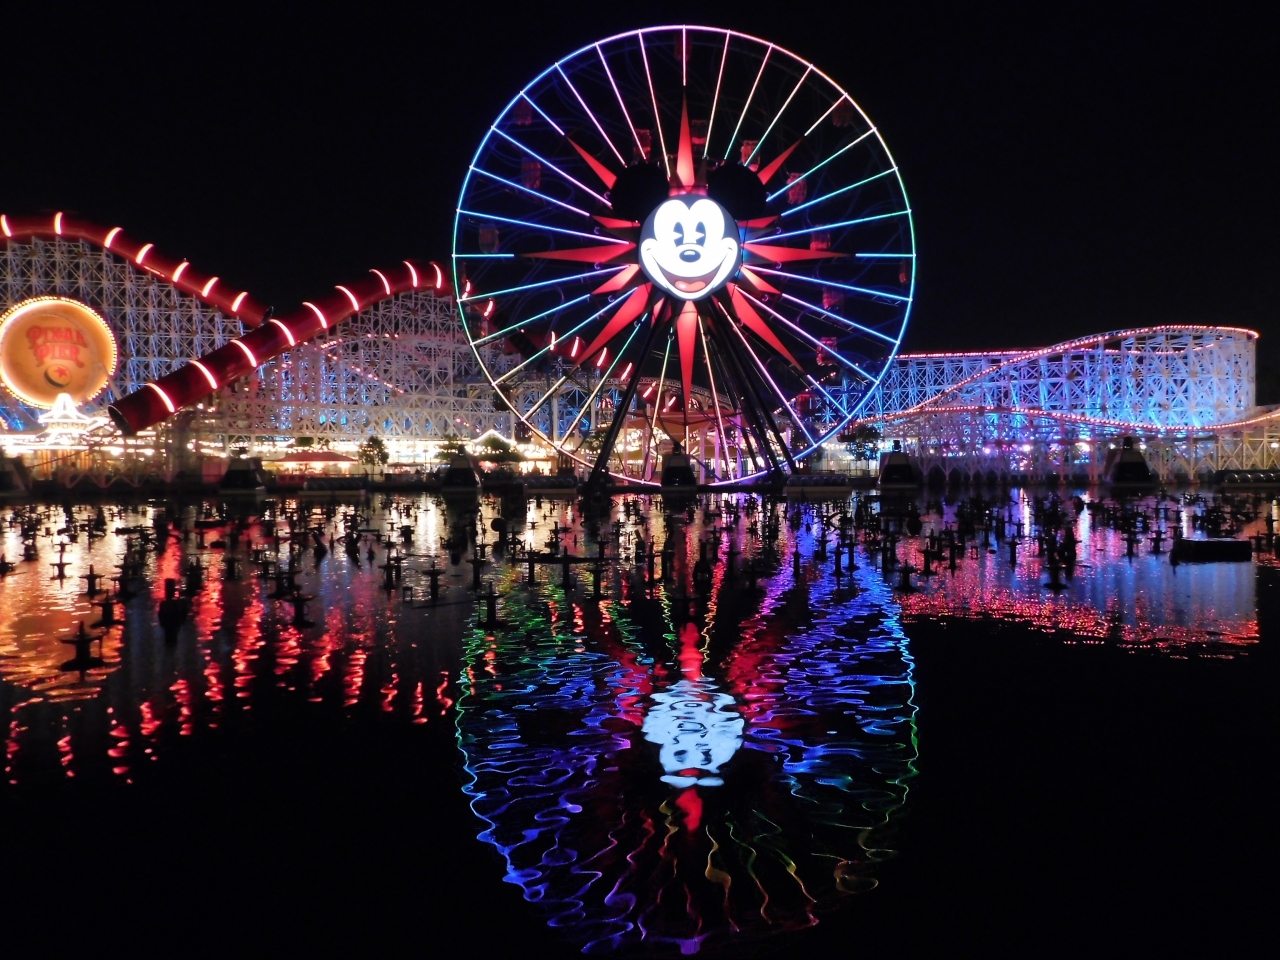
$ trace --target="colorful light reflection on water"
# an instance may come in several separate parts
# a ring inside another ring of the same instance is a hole
[[[66,580],[49,577],[63,509],[49,511],[38,561],[21,563],[0,585],[0,716],[6,731],[5,789],[76,776],[126,783],[165,775],[164,757],[213,751],[226,731],[252,737],[258,713],[334,717],[373,733],[384,723],[454,725],[479,838],[503,856],[507,879],[565,939],[588,952],[627,949],[679,952],[812,926],[844,900],[874,888],[892,851],[918,766],[910,624],[921,617],[955,622],[1016,620],[1062,640],[1177,656],[1238,656],[1258,641],[1255,564],[1172,565],[1146,545],[1130,560],[1122,534],[1078,516],[1079,561],[1062,591],[1045,589],[1044,560],[1026,543],[1012,566],[1005,551],[976,549],[903,595],[859,547],[853,573],[819,557],[815,507],[726,497],[665,517],[656,501],[616,502],[612,517],[593,525],[562,501],[516,508],[486,501],[478,518],[426,496],[355,504],[303,504],[297,586],[313,598],[304,624],[296,625],[272,578],[255,577],[249,547],[287,556],[248,505],[238,579],[221,578],[228,526],[210,523],[204,547],[193,533],[147,554],[138,595],[117,610],[122,624],[93,630],[95,664],[71,669],[73,630],[102,616],[83,591],[86,569],[114,574],[133,528],[152,525],[157,506],[114,508],[105,536],[68,542]],[[530,587],[526,565],[493,554],[481,573],[499,592],[498,623],[484,627],[472,592],[467,540],[503,513],[528,548],[595,556],[603,530],[608,554],[596,597],[592,563],[577,564],[567,585],[559,563],[543,564]],[[165,577],[180,578],[196,557],[207,568],[177,642],[166,645],[156,615]],[[368,532],[356,554],[313,555],[311,528],[330,538],[353,509]],[[636,556],[637,540],[670,547],[669,578],[650,582]],[[388,541],[375,542],[373,530],[395,539],[404,555],[404,580],[387,589],[382,570]],[[922,539],[907,537],[897,555],[920,567]],[[425,603],[434,564],[444,569],[439,604]],[[3,540],[7,557],[21,556],[21,535],[10,525]],[[955,520],[950,509],[925,521],[925,532]],[[760,534],[772,522],[779,533],[771,550]],[[184,523],[206,514],[188,506]]]
[[[526,592],[513,572],[503,583],[505,630],[475,630],[466,645],[467,681],[459,703],[458,728],[474,809],[489,825],[480,835],[506,858],[508,875],[554,926],[589,952],[643,942],[693,952],[707,940],[810,926],[841,897],[875,887],[875,866],[889,854],[895,816],[904,807],[916,759],[910,658],[888,587],[868,571],[841,585],[812,568],[797,576],[781,564],[759,598],[748,595],[746,581],[721,579],[705,602],[640,584],[632,574],[615,575],[610,600],[588,605],[553,588]]]

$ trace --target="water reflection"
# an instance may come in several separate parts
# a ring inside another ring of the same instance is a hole
[[[720,577],[703,601],[686,595],[691,580],[680,579],[707,529],[696,524],[687,530],[674,584],[648,586],[633,572],[615,574],[609,600],[586,605],[561,591],[524,589],[515,574],[504,580],[504,629],[475,631],[466,645],[467,682],[459,702],[458,727],[474,810],[487,824],[479,837],[503,853],[508,877],[565,937],[590,952],[643,944],[694,953],[706,942],[809,927],[839,898],[875,887],[877,865],[890,854],[895,817],[905,803],[916,760],[911,661],[888,587],[868,570],[843,581],[776,562],[766,567],[768,590],[753,595],[741,574]],[[750,539],[730,527],[718,547],[721,561]]]
[[[244,538],[234,552],[225,543],[234,518],[201,518],[213,505],[188,505],[179,512],[172,536],[151,538],[165,504],[139,504],[113,508],[107,532],[91,538],[84,528],[94,508],[47,508],[37,538],[40,559],[22,563],[0,583],[0,715],[6,722],[6,781],[11,785],[34,779],[103,775],[130,782],[188,737],[198,740],[230,724],[238,732],[252,731],[250,719],[256,707],[344,711],[355,722],[370,713],[422,723],[451,705],[447,678],[456,675],[457,641],[473,609],[464,588],[470,570],[450,566],[436,535],[445,507],[424,498],[410,502],[380,504],[364,518],[366,533],[358,557],[300,555],[295,575],[301,591],[314,596],[311,627],[292,626],[292,609],[249,559],[256,549],[272,562],[288,563],[290,525],[263,523],[263,505],[253,505],[244,519]],[[135,595],[114,605],[115,624],[103,626],[102,595],[87,597],[83,573],[119,573],[123,559],[139,547],[143,530],[152,541],[131,584]],[[421,552],[407,551],[402,580],[389,596],[375,562],[386,552],[387,532],[408,523]],[[344,515],[364,506],[357,504],[298,504],[290,501],[278,511],[294,518],[309,547],[311,525],[339,529]],[[157,615],[167,579],[177,579],[190,610],[173,643],[166,643]],[[432,610],[404,597],[403,586],[425,596],[424,568],[437,560],[446,570],[441,587],[444,602]],[[103,661],[82,671],[67,666],[80,623],[96,638],[88,652]],[[23,530],[10,524],[2,548],[10,557],[23,555]],[[45,572],[65,542],[66,579],[50,579]],[[227,553],[238,556],[236,579],[225,579]],[[81,529],[59,536],[69,519],[79,519]],[[193,563],[204,569],[198,581],[188,578]],[[376,546],[374,562],[364,551]]]
[[[1123,530],[1086,508],[1068,515],[1077,562],[1056,586],[1041,544],[1024,538],[1011,561],[1006,541],[970,539],[949,564],[933,552],[930,577],[922,574],[930,536],[959,526],[959,503],[923,510],[922,531],[896,540],[894,555],[917,569],[907,592],[875,548],[878,505],[776,503],[724,495],[665,512],[656,499],[617,500],[611,516],[584,520],[573,503],[484,503],[481,512],[426,497],[246,505],[221,515],[212,504],[114,506],[96,531],[92,506],[43,508],[34,538],[39,555],[0,579],[0,710],[7,786],[87,776],[122,783],[163,775],[167,756],[215,754],[228,731],[248,739],[273,718],[337,721],[375,737],[383,724],[439,724],[456,733],[480,838],[506,859],[505,876],[566,939],[590,952],[631,947],[693,953],[709,945],[811,926],[843,899],[875,887],[915,779],[918,753],[909,624],[920,619],[1019,621],[1064,640],[1177,656],[1238,656],[1258,642],[1256,564],[1171,565],[1145,534],[1136,551]],[[170,644],[156,615],[169,578],[177,580],[190,612]],[[87,590],[90,567],[129,586],[110,616]],[[1192,505],[1179,518],[1150,500],[1142,503],[1159,527],[1201,536]],[[998,510],[1028,536],[1037,524],[1034,502],[1017,494]],[[7,557],[23,556],[32,516],[1,531]],[[1266,532],[1266,517],[1232,508],[1230,520],[1243,534]],[[494,620],[472,589],[477,573],[496,588]],[[286,579],[309,599],[305,617],[296,617]],[[851,538],[835,550],[842,525]]]
[[[1170,564],[1170,528],[1181,520],[1179,533],[1190,538],[1200,533],[1193,519],[1206,511],[1206,503],[1189,504],[1184,510],[1149,497],[1130,504],[1131,509],[1151,516],[1152,523],[1131,552],[1127,533],[1119,527],[1097,522],[1089,508],[1067,513],[1078,543],[1078,561],[1060,589],[1052,586],[1044,551],[1031,535],[1022,541],[1011,564],[1007,544],[971,544],[967,555],[953,571],[935,562],[936,575],[916,578],[917,591],[900,596],[903,620],[960,618],[1020,622],[1043,632],[1059,634],[1064,642],[1107,642],[1127,651],[1223,657],[1240,656],[1259,641],[1255,564],[1247,563]],[[925,518],[923,537],[905,539],[900,557],[918,569],[923,569],[928,534],[956,527],[956,502]],[[1007,512],[1028,535],[1034,531],[1033,497],[1015,493]],[[1266,532],[1264,516],[1240,524],[1242,536]],[[1155,537],[1163,535],[1162,549],[1156,553]],[[1258,562],[1274,563],[1269,555]]]

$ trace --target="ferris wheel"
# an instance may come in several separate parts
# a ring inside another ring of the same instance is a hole
[[[790,471],[856,417],[900,346],[913,298],[915,254],[911,212],[897,167],[875,126],[847,93],[814,65],[772,43],[731,31],[691,25],[631,31],[582,48],[542,72],[502,111],[479,146],[462,187],[453,233],[454,278],[464,329],[498,398],[518,416],[517,431],[592,469],[592,479],[656,485],[662,455],[679,448],[691,457],[702,480],[715,486]]]

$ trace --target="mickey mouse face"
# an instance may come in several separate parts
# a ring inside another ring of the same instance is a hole
[[[703,298],[724,284],[737,270],[741,262],[741,249],[734,221],[720,205],[706,197],[675,197],[661,203],[647,219],[642,229],[639,256],[644,273],[660,287],[677,298],[690,301]]]

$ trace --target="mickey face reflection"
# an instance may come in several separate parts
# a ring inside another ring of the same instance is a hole
[[[660,744],[660,762],[664,770],[661,780],[679,788],[697,785],[707,787],[723,785],[719,768],[729,761],[742,745],[745,724],[732,696],[716,691],[708,679],[685,679],[677,682],[669,690],[652,694],[653,702],[644,719],[643,732],[646,740]]]
[[[682,300],[695,300],[707,296],[725,283],[737,270],[741,262],[741,247],[737,237],[736,224],[722,206],[705,197],[676,197],[663,201],[647,219],[642,229],[639,256],[645,274],[662,289]]]

